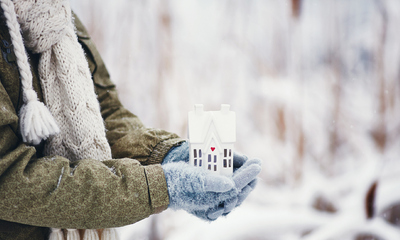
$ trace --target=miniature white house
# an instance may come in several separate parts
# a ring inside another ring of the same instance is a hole
[[[204,111],[202,104],[196,104],[193,111],[188,112],[188,129],[190,148],[190,154],[189,163],[193,166],[203,168],[211,171],[215,173],[227,176],[231,176],[233,172],[233,146],[236,141],[236,117],[235,112],[230,111],[230,105],[222,104],[220,111]]]

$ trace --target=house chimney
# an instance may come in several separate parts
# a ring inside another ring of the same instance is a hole
[[[228,104],[221,104],[221,112],[224,113],[228,113],[230,109],[230,105]]]
[[[194,108],[195,110],[195,114],[199,114],[199,115],[203,113],[203,104],[195,104]]]

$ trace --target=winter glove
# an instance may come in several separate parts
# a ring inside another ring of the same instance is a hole
[[[228,214],[235,208],[241,205],[242,203],[247,197],[251,191],[255,188],[257,181],[256,177],[261,170],[261,160],[255,159],[247,160],[246,156],[235,154],[234,157],[234,172],[232,178],[235,183],[235,190],[236,194],[222,202],[217,205],[213,206],[206,210],[195,211],[193,214],[203,219],[211,221],[215,220],[222,215],[224,216]]]
[[[197,216],[206,220],[214,220],[223,214],[229,213],[234,207],[239,206],[241,202],[245,199],[250,191],[254,188],[255,180],[261,169],[259,160],[254,160],[246,161],[240,158],[241,162],[237,165],[238,167],[231,178],[214,174],[203,169],[193,167],[183,162],[163,162],[163,167],[167,183],[170,200],[170,207],[174,209],[183,209]]]
[[[162,165],[166,179],[170,202],[169,207],[176,209],[183,209],[189,212],[192,212],[200,210],[206,210],[235,195],[234,188],[234,181],[227,177],[210,173],[206,170],[191,166],[183,162],[174,162],[168,163]]]
[[[162,164],[166,164],[167,163],[183,161],[184,162],[189,162],[189,144],[186,140],[185,142],[182,142],[181,144],[170,149],[166,156],[164,158]]]
[[[240,172],[248,166],[252,165],[256,165],[260,167],[260,171],[261,169],[261,161],[258,159],[250,159],[249,161],[247,156],[236,153],[234,153],[233,162],[233,170],[236,175],[236,171]],[[235,207],[239,206],[246,199],[249,194],[255,187],[257,183],[257,180],[255,176],[254,177],[247,185],[243,187],[239,195],[238,194],[238,199],[237,203]],[[223,213],[228,213],[227,210],[229,209],[225,208],[225,212]],[[242,186],[236,186],[239,188]]]

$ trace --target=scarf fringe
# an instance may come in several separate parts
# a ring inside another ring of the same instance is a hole
[[[67,229],[67,240],[80,240],[80,238],[79,231],[76,229]]]
[[[21,132],[24,142],[36,145],[40,143],[42,139],[46,139],[50,136],[55,134],[60,131],[52,115],[45,105],[38,101],[37,95],[32,86],[32,75],[21,33],[20,25],[17,20],[13,2],[10,0],[1,0],[1,6],[4,12],[4,16],[6,17],[6,22],[9,29],[10,35],[14,49],[15,54],[17,57],[17,64],[19,69],[23,91],[23,96],[24,104],[19,113]]]
[[[119,237],[117,232],[116,229],[112,228],[106,228],[108,229],[104,229],[101,235],[101,239],[104,240],[119,240]]]
[[[83,237],[83,240],[99,240],[99,236],[97,230],[93,229],[86,229]]]
[[[57,134],[60,130],[48,108],[41,102],[37,100],[36,94],[33,89],[32,91],[35,96],[28,100],[28,102],[21,107],[19,114],[20,125],[22,137],[24,142],[31,144],[38,145],[42,140],[46,140],[49,136]]]
[[[106,228],[108,229],[104,229],[101,233],[101,237],[100,239],[98,230],[94,229],[86,229],[84,232],[83,236],[83,240],[119,240],[119,236],[117,231],[113,228]],[[49,237],[49,240],[79,240],[81,239],[80,235],[79,230],[75,229],[66,229],[66,238],[64,236],[64,231],[62,229],[56,228],[51,228],[51,233]]]
[[[49,237],[49,240],[64,240],[64,236],[62,230],[57,228],[51,228],[51,233]]]

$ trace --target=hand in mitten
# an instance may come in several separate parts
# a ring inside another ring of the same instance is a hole
[[[214,220],[225,213],[229,213],[234,207],[238,207],[255,185],[255,179],[261,170],[259,161],[249,161],[235,171],[231,178],[215,174],[199,168],[196,168],[182,162],[178,163],[171,163],[163,164],[163,167],[167,182],[170,199],[170,207],[177,209],[183,209],[197,216],[206,220]]]
[[[164,158],[162,164],[166,164],[167,163],[183,161],[184,162],[189,162],[189,144],[186,140],[185,142],[182,142],[181,144],[170,149],[166,156]]]
[[[167,163],[162,165],[167,183],[170,202],[169,207],[176,209],[183,209],[191,213],[198,211],[204,211],[238,194],[237,193],[234,188],[235,183],[232,179],[224,176],[213,174],[205,170],[191,166],[184,162],[173,162],[171,163]]]
[[[214,220],[222,215],[226,215],[230,213],[233,209],[241,205],[247,197],[251,191],[255,188],[257,181],[256,177],[261,170],[261,161],[257,159],[253,159],[249,160],[245,155],[234,154],[233,162],[234,172],[232,178],[235,183],[235,189],[238,194],[226,200],[218,205],[212,207],[204,211],[197,211],[196,214],[202,218],[208,220]]]
[[[251,159],[249,160],[247,156],[236,153],[234,153],[233,162],[233,168],[234,174],[238,174],[243,171],[250,166],[258,166],[260,169],[261,172],[261,161],[258,159]],[[238,201],[236,205],[237,206],[241,205],[244,200],[246,199],[249,194],[255,187],[257,183],[257,179],[254,175],[250,182],[249,179],[241,178],[240,182],[238,179],[236,186],[241,189],[240,193],[238,196]],[[248,182],[248,184],[244,185],[245,182]],[[258,175],[259,171],[257,174]]]

